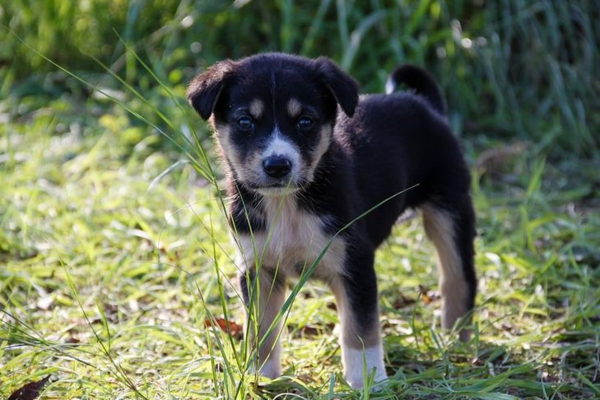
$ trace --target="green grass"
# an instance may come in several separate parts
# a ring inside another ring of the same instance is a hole
[[[131,146],[126,119],[118,109],[95,110],[57,101],[45,109],[27,113],[1,128],[0,153],[4,155],[0,166],[1,256],[0,395],[6,396],[23,384],[50,374],[54,377],[43,396],[67,399],[269,397],[283,392],[304,398],[366,397],[342,383],[339,346],[332,332],[337,318],[331,307],[334,298],[324,287],[310,284],[301,291],[286,321],[284,368],[287,378],[255,385],[255,377],[241,374],[245,365],[235,363],[243,341],[206,326],[206,318],[224,316],[224,303],[230,320],[242,325],[243,312],[233,280],[236,272],[230,259],[235,250],[228,237],[216,190],[188,163],[155,181],[156,177],[183,156],[168,147],[152,148],[152,135]],[[370,398],[402,398],[561,399],[592,398],[598,395],[600,330],[600,256],[597,249],[600,237],[598,160],[546,160],[529,151],[518,155],[503,179],[476,184],[474,196],[478,213],[477,265],[480,278],[475,340],[464,346],[440,331],[434,254],[417,218],[397,226],[391,239],[379,250],[377,260],[388,371],[393,378],[389,392],[372,394]],[[492,146],[475,141],[475,147]]]
[[[584,399],[600,397],[600,187],[597,129],[598,50],[597,5],[591,3],[531,2],[486,3],[485,8],[466,1],[347,2],[330,0],[311,8],[294,1],[251,2],[240,8],[210,2],[119,2],[91,1],[87,7],[67,7],[63,1],[1,3],[0,21],[22,37],[26,46],[5,29],[0,32],[0,71],[4,78],[0,93],[0,400],[29,382],[53,376],[40,398],[81,399],[225,399],[244,398],[336,399]],[[441,81],[450,109],[450,122],[461,138],[473,171],[474,198],[478,215],[477,266],[480,280],[473,340],[465,345],[439,330],[439,300],[434,252],[417,217],[398,225],[376,256],[389,386],[381,392],[353,391],[343,382],[332,294],[324,287],[310,282],[299,292],[284,319],[284,377],[274,381],[260,380],[246,369],[252,355],[238,333],[230,336],[217,327],[214,318],[243,325],[243,309],[235,283],[234,250],[225,224],[219,174],[207,128],[184,102],[185,83],[199,68],[225,57],[235,57],[262,50],[294,51],[311,56],[326,54],[338,60],[360,80],[366,91],[380,91],[388,71],[399,61],[427,64]],[[482,177],[476,160],[490,148],[501,162]],[[520,138],[524,149],[510,153],[505,146]],[[38,55],[37,50],[62,66],[62,70]],[[187,28],[181,21],[188,15],[196,22]],[[201,39],[202,51],[194,54],[192,45]]]

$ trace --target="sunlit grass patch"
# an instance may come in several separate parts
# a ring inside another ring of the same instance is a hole
[[[179,157],[178,152],[129,147],[112,128],[109,112],[99,122],[88,126],[85,135],[76,131],[56,132],[64,120],[38,114],[5,127],[0,140],[6,159],[1,165],[2,249],[1,289],[3,314],[0,335],[2,395],[6,396],[27,382],[53,375],[44,393],[63,398],[199,398],[274,397],[281,393],[309,398],[365,397],[343,385],[339,348],[335,332],[337,318],[332,295],[320,284],[310,284],[299,293],[289,315],[284,336],[284,377],[272,382],[257,379],[238,362],[242,345],[239,335],[232,338],[208,320],[224,317],[223,300],[231,323],[243,324],[243,310],[235,284],[234,251],[217,198],[218,194],[188,163],[150,184]],[[392,379],[388,389],[369,395],[373,398],[589,398],[597,394],[600,298],[597,245],[600,217],[593,199],[586,201],[588,190],[560,189],[560,176],[566,167],[524,155],[525,168],[514,183],[484,182],[474,190],[478,213],[477,263],[480,279],[474,341],[465,345],[439,330],[439,301],[434,251],[425,237],[418,217],[398,225],[389,241],[379,251],[376,265],[380,282],[382,316],[388,372]]]

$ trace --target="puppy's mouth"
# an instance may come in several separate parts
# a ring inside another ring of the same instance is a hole
[[[263,182],[259,183],[255,182],[246,182],[246,186],[252,190],[264,196],[283,196],[292,194],[298,192],[302,187],[293,181],[288,181],[286,182],[282,181],[280,182]]]
[[[266,197],[276,197],[290,195],[295,193],[301,189],[299,187],[291,186],[269,186],[267,187],[263,187],[255,189],[258,193]]]

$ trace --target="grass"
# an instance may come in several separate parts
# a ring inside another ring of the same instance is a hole
[[[51,374],[54,381],[45,389],[44,398],[264,398],[288,392],[288,398],[366,398],[368,394],[352,391],[342,382],[339,347],[332,330],[338,320],[332,307],[333,296],[322,286],[310,285],[301,291],[289,313],[284,341],[284,368],[287,378],[257,384],[236,360],[243,344],[238,335],[232,338],[206,321],[214,316],[242,324],[243,314],[236,287],[231,284],[236,272],[229,258],[233,253],[215,189],[188,163],[155,180],[182,155],[168,146],[152,147],[152,135],[132,146],[127,130],[132,128],[118,108],[81,109],[75,104],[56,101],[43,109],[23,115],[2,127],[0,177],[2,183],[1,256],[0,395],[5,397],[24,384]],[[371,394],[370,398],[584,399],[597,397],[600,362],[600,273],[597,246],[600,241],[597,160],[547,160],[529,150],[518,155],[500,180],[475,179],[474,196],[478,213],[477,265],[480,278],[475,340],[464,346],[436,328],[439,324],[435,263],[431,245],[425,240],[418,218],[397,226],[391,239],[379,250],[377,260],[388,371],[393,378],[389,392]],[[475,148],[494,145],[475,141]],[[472,162],[479,152],[469,151]]]
[[[124,43],[133,48],[161,80],[172,86],[185,85],[193,73],[224,58],[237,58],[263,51],[288,51],[312,57],[327,55],[338,61],[361,82],[365,92],[381,91],[381,83],[398,63],[409,62],[424,65],[436,75],[451,106],[450,120],[457,134],[487,133],[506,138],[534,139],[550,148],[555,144],[571,153],[591,155],[600,144],[594,133],[600,128],[600,120],[594,111],[600,106],[597,94],[600,90],[599,54],[600,28],[594,22],[600,18],[600,5],[595,1],[561,2],[540,0],[503,2],[462,0],[336,1],[330,0],[302,2],[292,0],[258,1],[237,1],[231,6],[220,0],[174,1],[93,0],[80,7],[74,0],[24,0],[0,5],[0,24],[13,30],[29,44],[53,60],[90,80],[119,89],[104,76],[104,68],[94,59],[100,59],[127,82],[148,93],[154,82],[136,60],[132,52],[126,52]],[[80,86],[56,73],[56,69],[13,38],[7,28],[0,28],[0,71],[4,76],[0,89],[0,96],[17,93],[21,95],[56,96],[66,91],[82,92]]]
[[[500,13],[493,1],[485,8],[465,2],[411,1],[396,4],[325,1],[310,10],[293,1],[251,2],[238,9],[213,3],[159,2],[154,8],[142,2],[113,2],[113,13],[105,13],[108,2],[92,1],[88,8],[69,8],[50,0],[34,13],[36,1],[2,5],[0,20],[21,35],[26,43],[66,68],[61,71],[2,29],[0,67],[6,78],[0,89],[0,266],[0,399],[28,383],[52,375],[40,398],[83,399],[216,399],[228,398],[351,399],[584,399],[600,397],[600,179],[595,132],[599,122],[591,111],[598,105],[597,28],[592,22],[599,11],[590,1],[568,7],[559,2],[509,3]],[[473,171],[474,198],[478,215],[477,266],[480,280],[473,340],[465,345],[439,330],[439,297],[433,248],[425,238],[418,217],[400,224],[376,255],[389,387],[379,392],[353,391],[343,382],[332,293],[310,282],[295,296],[283,335],[285,376],[274,381],[260,380],[246,369],[251,355],[239,332],[244,319],[232,259],[235,249],[227,231],[209,132],[183,101],[185,84],[196,68],[220,58],[276,49],[334,56],[365,85],[365,91],[379,91],[391,66],[406,60],[429,65],[442,82],[450,108],[450,122],[461,138]],[[583,34],[581,40],[563,45],[568,34]],[[180,49],[197,49],[197,37],[203,37],[201,54]],[[196,22],[186,28],[183,20],[188,15]]]

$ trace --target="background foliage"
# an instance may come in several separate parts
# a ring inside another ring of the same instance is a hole
[[[433,1],[429,0],[359,1],[330,0],[301,2],[291,0],[265,1],[238,0],[231,4],[225,1],[61,0],[4,1],[0,22],[22,37],[25,42],[59,64],[86,76],[93,73],[104,74],[104,69],[95,59],[100,60],[131,84],[147,89],[155,85],[131,54],[124,52],[124,42],[137,52],[161,79],[173,85],[184,85],[194,73],[222,58],[237,58],[263,51],[286,51],[310,56],[327,55],[337,60],[359,80],[365,92],[379,92],[389,71],[398,63],[409,62],[424,65],[438,76],[450,105],[452,123],[458,130],[502,137],[533,139],[545,148],[554,145],[588,155],[598,147],[599,116],[593,110],[600,109],[600,62],[598,49],[600,45],[600,6],[593,0],[566,1],[482,0]],[[1,71],[4,76],[2,93],[6,96],[9,92],[56,95],[66,89],[60,79],[52,74],[56,69],[2,29],[0,39],[4,44],[0,52]]]
[[[600,2],[593,0],[565,1],[539,0],[330,0],[312,1],[204,0],[0,0],[0,398],[7,398],[24,384],[51,376],[39,398],[84,399],[308,398],[313,399],[587,399],[600,397],[600,219],[600,95]],[[402,61],[423,65],[439,79],[449,106],[449,120],[461,140],[473,173],[473,194],[478,216],[477,262],[479,281],[474,340],[466,345],[439,331],[439,301],[434,253],[417,218],[398,225],[389,241],[379,250],[377,260],[389,387],[380,393],[353,391],[341,381],[339,350],[333,329],[337,321],[332,295],[320,285],[307,285],[286,317],[284,368],[287,377],[268,383],[247,372],[240,332],[243,311],[233,279],[232,246],[223,218],[208,129],[184,102],[185,85],[196,73],[222,58],[237,58],[263,51],[288,51],[310,56],[329,55],[360,81],[364,92],[381,92],[389,71]]]

